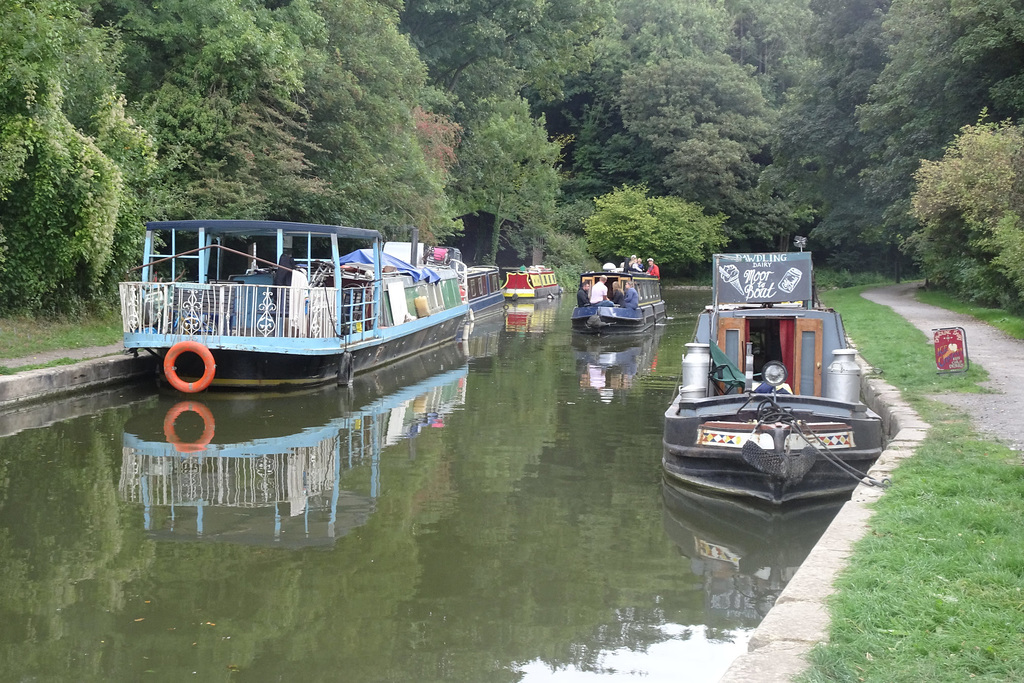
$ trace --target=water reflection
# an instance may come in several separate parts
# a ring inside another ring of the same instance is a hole
[[[264,395],[208,394],[201,400],[184,400],[167,407],[165,402],[129,420],[125,427],[119,493],[124,500],[141,506],[144,528],[157,538],[210,540],[295,547],[328,544],[368,521],[380,490],[380,455],[383,448],[414,437],[423,429],[445,427],[445,416],[465,403],[467,367],[454,344],[412,360],[360,381],[375,388],[386,378],[401,374],[405,386],[351,409],[344,405],[367,393],[368,385],[350,395],[333,389],[273,396]],[[369,467],[369,480],[357,491],[346,482],[349,471]]]
[[[602,402],[609,403],[616,392],[631,389],[636,379],[650,373],[657,368],[657,354],[664,326],[656,326],[653,333],[619,338],[574,334],[572,340],[581,388],[597,391]]]
[[[560,324],[569,325],[568,319],[560,318],[558,312],[560,307],[561,297],[552,299],[539,299],[532,301],[520,300],[507,304],[505,318],[505,329],[521,336],[545,333]]]
[[[753,627],[760,623],[842,505],[844,500],[821,501],[781,509],[765,507],[706,494],[663,482],[664,522],[666,534],[689,560],[691,571],[702,579],[709,624],[720,623]]]

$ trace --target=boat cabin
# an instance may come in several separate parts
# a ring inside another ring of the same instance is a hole
[[[811,255],[808,251],[789,253],[720,254],[714,256],[713,304],[700,315],[695,340],[701,343],[713,342],[737,369],[749,379],[759,378],[764,365],[770,361],[782,361],[788,372],[788,383],[794,394],[822,396],[827,389],[828,373],[823,371],[832,360],[833,350],[846,348],[846,337],[840,316],[832,310],[820,307],[815,300]]]
[[[592,287],[603,275],[607,278],[606,284],[610,293],[615,282],[619,282],[620,288],[624,290],[626,281],[632,281],[638,294],[640,306],[661,301],[662,297],[660,280],[656,277],[640,273],[631,273],[623,271],[611,270],[612,271],[588,272],[581,274],[580,284],[589,283]]]

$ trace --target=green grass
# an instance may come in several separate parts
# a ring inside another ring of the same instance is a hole
[[[859,542],[829,604],[832,621],[829,643],[817,646],[810,655],[811,669],[797,680],[808,682],[859,681],[943,683],[947,681],[1024,681],[1024,473],[1019,454],[1001,445],[979,438],[965,415],[928,396],[955,391],[974,391],[987,374],[975,362],[965,374],[937,375],[928,338],[889,309],[862,299],[863,287],[827,293],[826,303],[842,313],[848,334],[857,342],[861,355],[894,385],[932,427],[927,438],[893,475],[893,486],[877,504],[869,535]]]
[[[919,301],[967,315],[987,323],[1018,339],[1024,339],[1024,318],[1008,313],[1005,309],[993,308],[984,308],[957,300],[942,292],[927,290],[921,290],[917,296]]]
[[[0,318],[0,360],[26,356],[40,352],[115,344],[123,338],[119,311],[105,311],[71,319],[38,319],[27,317]]]

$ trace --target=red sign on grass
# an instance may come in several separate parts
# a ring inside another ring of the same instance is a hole
[[[936,364],[939,372],[965,372],[969,365],[966,341],[966,334],[963,328],[959,327],[933,329],[933,334]]]

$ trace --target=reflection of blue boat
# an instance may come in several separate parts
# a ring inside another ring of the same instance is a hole
[[[465,293],[465,267],[444,248],[429,250],[425,262],[412,264],[393,254],[414,252],[411,244],[384,245],[375,230],[269,221],[196,220],[148,223],[140,282],[121,282],[120,292],[125,348],[147,350],[163,358],[163,377],[182,392],[203,391],[207,386],[245,389],[346,382],[353,372],[360,372],[454,339],[469,309]],[[373,242],[373,248],[344,252],[345,241]],[[157,251],[165,243],[169,252]]]
[[[746,627],[755,627],[770,609],[843,504],[841,499],[818,500],[781,507],[705,494],[689,488],[674,486],[666,481],[663,485],[665,533],[689,560],[691,571],[702,579],[705,593],[705,607],[708,613]]]
[[[350,393],[329,389],[283,396],[214,394],[204,401],[182,401],[130,420],[123,437],[123,463],[119,490],[125,500],[143,505],[145,529],[157,537],[196,539],[290,546],[323,545],[366,522],[380,492],[380,459],[383,448],[414,437],[424,428],[443,426],[445,417],[464,402],[467,367],[456,346],[449,346],[358,378],[353,392],[358,409],[345,409]]]
[[[581,387],[597,390],[603,400],[609,400],[615,391],[631,389],[637,378],[649,373],[656,367],[658,346],[664,328],[659,326],[652,335],[617,337],[574,336],[572,342],[576,358]]]

